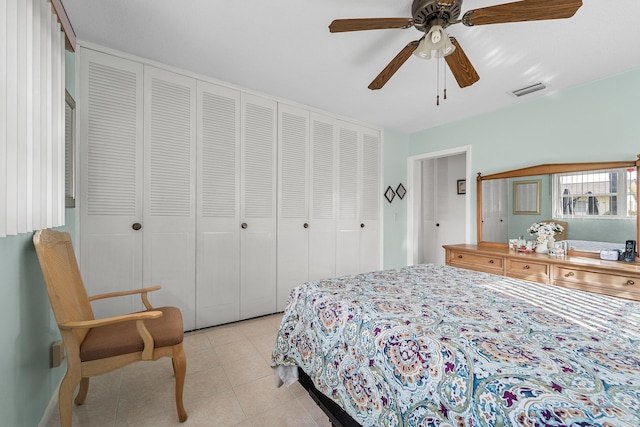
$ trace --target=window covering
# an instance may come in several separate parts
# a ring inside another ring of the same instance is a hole
[[[65,66],[64,61],[65,35],[49,0],[0,0],[0,237],[64,225],[64,116],[65,96],[64,89]]]

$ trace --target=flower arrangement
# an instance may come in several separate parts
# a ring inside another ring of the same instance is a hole
[[[533,223],[526,231],[531,234],[536,234],[539,236],[552,236],[557,233],[561,233],[565,228],[554,222],[542,222],[538,223]]]

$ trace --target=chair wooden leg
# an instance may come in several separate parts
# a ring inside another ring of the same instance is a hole
[[[90,378],[89,377],[85,377],[81,379],[80,384],[79,390],[74,401],[76,405],[82,405],[86,399],[89,387]]]
[[[174,352],[172,360],[172,363],[175,375],[175,392],[176,406],[180,422],[184,422],[187,418],[187,414],[184,408],[183,401],[183,392],[186,373],[186,355],[185,355],[182,342],[174,347]]]
[[[72,427],[72,404],[73,394],[80,380],[80,374],[68,369],[60,385],[58,394],[60,418],[61,427]]]

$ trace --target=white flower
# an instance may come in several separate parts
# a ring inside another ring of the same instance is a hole
[[[562,226],[554,222],[549,222],[547,223],[543,222],[535,223],[530,226],[526,231],[531,234],[536,234],[539,236],[552,236],[557,233],[561,233],[564,229]]]

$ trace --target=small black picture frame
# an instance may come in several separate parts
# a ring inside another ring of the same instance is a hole
[[[389,186],[388,187],[384,194],[389,203],[391,203],[393,200],[396,194],[393,189]]]
[[[395,191],[399,198],[402,200],[406,194],[406,190],[402,183],[400,183]]]
[[[462,180],[457,180],[457,195],[466,194],[466,179],[460,179]]]

